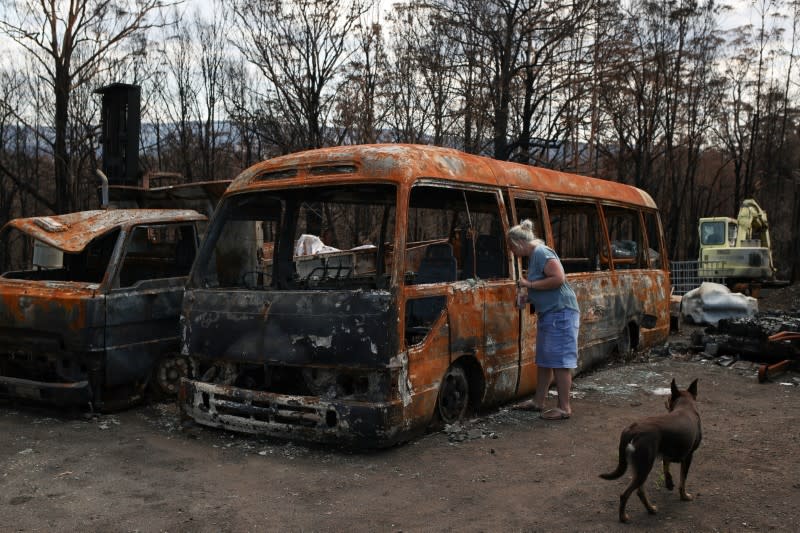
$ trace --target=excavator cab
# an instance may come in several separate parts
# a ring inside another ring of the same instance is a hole
[[[773,265],[767,217],[766,213],[754,199],[747,199],[743,202],[736,219],[728,217],[708,217],[700,219],[698,228],[700,240],[699,261],[705,265],[713,265],[715,275],[727,278],[729,285],[760,283],[774,280],[776,270]]]

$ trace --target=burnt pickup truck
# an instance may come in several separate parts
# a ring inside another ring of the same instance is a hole
[[[175,393],[180,377],[187,372],[186,361],[179,357],[179,318],[185,281],[194,259],[206,216],[190,209],[136,209],[87,210],[70,214],[13,219],[0,230],[0,261],[11,269],[0,275],[0,397],[28,400],[107,411],[126,407],[143,399],[149,391],[161,396]]]

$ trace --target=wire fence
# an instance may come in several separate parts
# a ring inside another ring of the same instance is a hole
[[[725,270],[725,262],[721,261],[672,261],[670,264],[672,289],[674,295],[682,295],[700,286],[703,282],[726,283]]]

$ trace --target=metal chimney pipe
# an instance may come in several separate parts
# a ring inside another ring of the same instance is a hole
[[[98,180],[101,186],[100,205],[101,209],[107,209],[109,202],[109,184],[107,176],[99,168],[94,170],[99,178]]]

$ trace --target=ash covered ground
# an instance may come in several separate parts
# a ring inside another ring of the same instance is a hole
[[[87,420],[5,403],[0,406],[0,528],[4,531],[197,531],[206,532],[277,531],[726,531],[796,531],[800,520],[800,463],[795,456],[800,444],[800,374],[790,369],[762,383],[757,380],[760,363],[734,354],[715,352],[697,339],[721,333],[685,324],[663,348],[635,354],[628,361],[614,361],[575,380],[572,419],[555,422],[541,421],[536,414],[506,406],[389,450],[359,453],[203,429],[181,430],[174,403],[156,404]],[[597,477],[615,466],[619,431],[639,418],[664,411],[664,396],[673,377],[682,388],[699,378],[699,407],[704,425],[704,441],[695,456],[686,487],[696,500],[682,503],[675,492],[666,491],[658,464],[645,485],[658,514],[649,516],[635,497],[628,502],[632,523],[623,527],[617,520],[617,504],[628,479],[606,481]],[[800,306],[800,286],[761,291],[760,311],[791,316]]]

